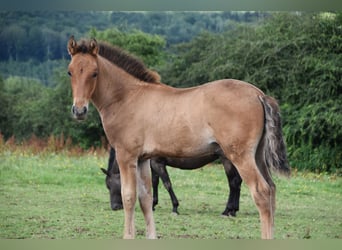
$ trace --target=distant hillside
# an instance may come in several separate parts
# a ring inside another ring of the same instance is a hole
[[[229,29],[232,21],[245,22],[252,22],[264,17],[268,13],[250,12],[103,12],[57,11],[36,11],[30,12],[16,11],[14,12],[0,12],[0,61],[5,61],[9,60],[18,61],[22,61],[35,60],[39,62],[50,60],[62,59],[68,56],[65,47],[67,40],[71,34],[78,36],[86,36],[90,29],[93,28],[100,30],[116,27],[123,31],[128,31],[132,29],[139,29],[146,33],[162,35],[166,40],[168,44],[171,44],[188,41],[198,34],[202,31],[219,32]]]

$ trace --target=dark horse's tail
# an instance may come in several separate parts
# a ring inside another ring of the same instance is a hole
[[[286,151],[285,143],[282,134],[282,127],[279,107],[276,100],[269,96],[258,96],[264,108],[265,118],[265,128],[264,133],[262,139],[263,150],[262,151],[264,155],[262,157],[264,162],[269,168],[278,173],[286,176],[290,176],[290,169],[287,158]]]

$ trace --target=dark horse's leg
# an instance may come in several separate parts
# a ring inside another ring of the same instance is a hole
[[[236,216],[236,212],[239,211],[240,192],[242,180],[238,172],[235,167],[229,160],[224,157],[220,157],[221,162],[224,166],[225,171],[228,181],[230,190],[229,195],[228,201],[226,207],[227,208],[223,211],[222,215],[235,217]]]
[[[159,180],[159,176],[152,166],[152,163],[150,163],[151,165],[151,174],[152,180],[153,196],[153,212],[155,209],[155,207],[158,203],[158,192]]]
[[[166,169],[166,163],[164,159],[162,158],[152,158],[150,163],[151,165],[152,176],[153,188],[153,209],[158,203],[158,187],[159,181],[158,176],[161,178],[165,188],[169,193],[172,202],[173,208],[173,213],[179,214],[178,213],[178,209],[179,203],[177,198],[173,190],[170,178]]]

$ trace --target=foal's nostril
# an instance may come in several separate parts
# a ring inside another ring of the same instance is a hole
[[[75,118],[79,119],[77,120],[81,120],[85,119],[88,110],[86,106],[84,106],[81,108],[79,108],[74,105],[73,104],[71,111]]]
[[[75,116],[76,112],[76,108],[73,104],[71,111],[73,115],[74,114]]]

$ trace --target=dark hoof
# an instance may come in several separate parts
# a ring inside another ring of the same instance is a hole
[[[227,210],[229,211],[224,211],[222,214],[222,216],[232,217],[236,217],[236,211],[234,210]]]
[[[152,210],[155,211],[155,207],[158,205],[158,201],[153,201]]]
[[[179,215],[178,209],[177,208],[173,208],[172,214],[177,215]]]

